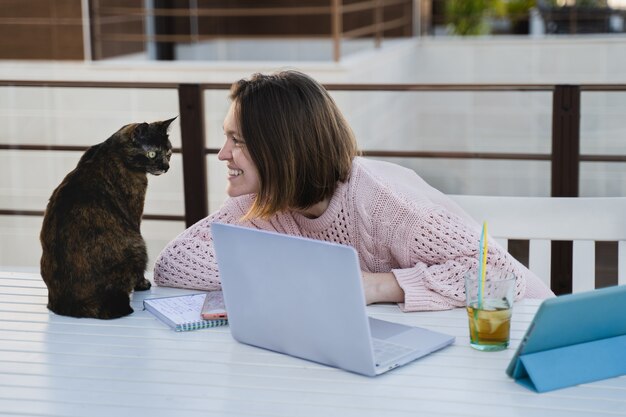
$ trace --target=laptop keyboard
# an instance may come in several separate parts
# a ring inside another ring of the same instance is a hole
[[[413,351],[414,349],[407,346],[397,344],[389,342],[379,339],[372,339],[373,343],[374,353],[374,357],[376,366],[380,366],[385,364],[393,360],[409,353]]]

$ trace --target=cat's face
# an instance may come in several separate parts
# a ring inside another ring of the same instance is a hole
[[[169,120],[150,123],[139,123],[126,126],[122,129],[124,134],[129,140],[127,143],[127,161],[130,166],[135,169],[141,170],[154,175],[160,175],[168,171],[170,158],[172,154],[172,146],[169,140],[168,133],[168,127],[175,118]]]

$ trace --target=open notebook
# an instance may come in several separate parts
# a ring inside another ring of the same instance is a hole
[[[145,299],[143,303],[145,308],[163,322],[176,331],[186,331],[219,326],[228,324],[228,319],[204,320],[201,316],[201,311],[206,297],[206,293],[199,293],[168,297],[155,298]]]

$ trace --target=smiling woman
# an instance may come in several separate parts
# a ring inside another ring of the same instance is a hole
[[[210,290],[220,288],[220,276],[214,253],[211,226],[214,222],[229,223],[354,246],[359,256],[366,303],[397,302],[406,310],[437,310],[463,306],[465,301],[463,276],[466,272],[477,269],[479,227],[457,204],[422,180],[414,171],[389,163],[359,157],[353,132],[334,101],[322,86],[307,75],[293,70],[269,75],[257,74],[234,83],[231,89],[232,104],[224,122],[225,143],[217,156],[228,168],[228,198],[219,210],[187,229],[164,249],[155,265],[154,280],[159,285]],[[491,245],[487,255],[488,267],[515,273],[517,297],[543,298],[553,295],[540,280],[497,245]]]
[[[236,113],[236,103],[233,102],[224,121],[224,126],[225,142],[218,155],[218,159],[227,163],[228,171],[228,178],[227,193],[229,197],[235,197],[247,194],[257,193],[259,189],[259,178],[258,171],[255,165],[252,161],[244,140],[240,131]]]
[[[308,211],[315,206],[317,212],[321,203],[323,211],[339,182],[345,181],[348,177],[353,159],[357,153],[356,141],[348,124],[330,96],[322,86],[303,74],[291,71],[272,75],[255,74],[250,80],[240,80],[231,87],[231,97],[233,102],[225,123],[235,123],[235,128],[240,134],[234,138],[258,173],[258,189],[251,191],[256,193],[255,201],[246,217],[268,218],[279,211],[294,210],[309,216],[314,216]],[[267,93],[259,95],[259,90]]]

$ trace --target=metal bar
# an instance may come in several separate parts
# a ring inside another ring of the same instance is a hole
[[[56,88],[60,87],[65,88],[121,88],[144,89],[177,89],[180,83],[168,82],[128,82],[106,81],[67,81],[45,80],[0,80],[0,86],[11,87],[51,87]]]
[[[182,147],[184,194],[185,204],[185,217],[186,227],[190,226],[208,215],[207,173],[206,166],[205,137],[203,97],[203,91],[200,84],[181,84],[178,90]]]
[[[174,34],[174,24],[171,16],[167,15],[154,15],[154,21],[155,39],[157,39],[156,46],[156,59],[159,61],[171,61],[175,60],[175,44],[171,42],[162,42],[158,40],[160,34],[168,36]],[[160,8],[165,9],[171,8],[171,1],[167,0],[154,0],[154,4],[155,10]]]
[[[381,46],[384,28],[382,24],[383,22],[383,7],[382,0],[376,0],[376,6],[373,13],[373,18],[375,29],[375,47],[380,48]]]
[[[0,209],[0,215],[10,215],[31,216],[43,216],[44,212],[45,211],[24,210],[18,210]]]
[[[148,214],[144,214],[142,217],[143,220],[154,220],[175,221],[185,221],[185,216],[179,215],[160,215]]]
[[[389,84],[385,83],[349,84],[336,84],[330,83],[324,85],[325,89],[332,91],[361,91],[368,92],[377,91],[386,92],[409,91],[435,91],[450,92],[485,91],[508,92],[523,92],[528,91],[533,92],[552,92],[555,87],[553,84],[482,84],[478,83],[472,84],[405,84],[399,83]],[[226,83],[202,83],[202,88],[206,90],[216,90],[229,89],[232,84]],[[626,83],[623,88],[626,90]]]
[[[386,84],[382,83],[362,84],[330,84],[324,85],[327,90],[332,91],[438,91],[452,92],[456,91],[460,92],[473,91],[543,91],[547,92],[554,91],[555,86],[551,84],[483,84],[479,83],[469,84]],[[99,88],[141,88],[170,89],[177,88],[179,84],[171,82],[127,82],[105,81],[68,81],[46,80],[0,80],[0,86],[62,87]],[[581,92],[626,92],[626,84],[584,84],[579,86]],[[200,85],[205,89],[227,90],[231,87],[231,83],[205,83]]]
[[[35,151],[83,151],[83,152],[89,148],[89,145],[84,146],[76,145],[46,145],[24,144],[14,144],[11,143],[7,144],[0,144],[0,150],[12,150]],[[179,153],[182,151],[181,148],[174,148],[171,150],[175,153]]]
[[[143,19],[144,28],[143,33],[147,38],[144,45],[146,51],[147,59],[150,61],[157,61],[157,48],[156,43],[148,40],[153,38],[155,34],[155,18],[150,14],[146,12],[146,16],[139,16]],[[154,9],[154,0],[143,0],[144,9],[148,11]],[[106,43],[107,39],[100,38],[99,40]]]
[[[580,155],[578,159],[582,162],[626,162],[626,155]]]
[[[383,28],[383,31],[389,30],[393,29],[407,26],[411,21],[410,16],[405,16],[400,18],[399,18],[385,22],[382,24]]]
[[[44,211],[30,210],[18,210],[4,209],[0,209],[0,216],[7,215],[27,216],[40,217],[44,215]],[[184,221],[186,217],[178,215],[171,215],[149,214],[144,214],[142,217],[143,220],[152,220],[175,221]]]
[[[126,42],[131,43],[160,41],[158,42],[189,42],[220,39],[223,40],[239,40],[244,39],[261,40],[263,39],[276,40],[276,35],[239,35],[205,34],[191,35],[187,34],[179,35],[158,35],[136,34],[122,34],[110,33],[99,36],[98,39],[107,42]],[[325,34],[321,35],[310,34],[305,36],[288,35],[281,35],[281,39],[294,39],[298,40],[307,39],[321,39],[328,40],[328,35]]]
[[[0,150],[13,150],[36,151],[83,151],[83,152],[89,148],[89,146],[57,145],[41,145],[19,144],[0,144]]]
[[[343,38],[350,39],[364,36],[366,35],[375,34],[378,29],[379,25],[374,23],[369,25],[353,29],[342,33]]]
[[[324,87],[330,91],[383,91],[387,92],[406,91],[436,91],[457,92],[478,91],[482,92],[489,91],[542,91],[549,92],[554,90],[554,85],[546,84],[325,84]]]
[[[343,5],[342,11],[344,15],[349,13],[360,12],[375,9],[377,5],[377,0],[371,0],[355,3]]]
[[[576,34],[577,32],[577,20],[578,22],[577,15],[577,8],[573,7],[570,10],[570,34]]]
[[[414,2],[408,2],[404,4],[404,14],[407,18],[408,22],[405,27],[404,31],[404,35],[408,37],[419,36],[419,16],[415,16],[414,7],[417,9],[420,1]],[[414,24],[416,26],[414,29]],[[416,19],[414,23],[414,19]]]
[[[99,21],[101,26],[132,22],[132,23],[136,23],[143,22],[142,16],[108,16],[104,17],[100,16]]]
[[[124,7],[104,7],[100,9],[101,13],[124,15],[146,16],[153,15],[158,16],[181,17],[188,17],[193,14],[200,16],[217,17],[241,17],[276,16],[319,15],[323,15],[331,13],[332,7],[324,6],[293,6],[291,7],[259,7],[255,8],[247,7],[217,8],[200,8],[196,11],[191,11],[186,8],[173,8],[161,7],[148,11],[142,8]],[[375,0],[349,4],[344,6],[344,13],[349,13],[367,10],[375,8]],[[384,7],[403,4],[408,0],[394,0],[385,2]]]
[[[21,25],[34,26],[38,25],[49,26],[57,25],[78,26],[83,24],[82,18],[72,18],[50,17],[18,17],[14,18],[8,17],[0,18],[0,25]]]
[[[512,153],[496,153],[474,152],[453,152],[431,151],[399,151],[377,150],[362,150],[361,153],[363,156],[374,157],[398,157],[403,158],[407,157],[422,158],[462,159],[476,159],[499,160],[524,160],[547,161],[551,161],[552,157],[551,154]],[[217,154],[220,148],[205,148],[206,154]],[[624,158],[626,161],[626,154]]]
[[[551,241],[551,290],[557,295],[568,294],[572,293],[573,287],[572,277],[573,275],[573,241]]]
[[[621,92],[626,91],[626,85],[622,84],[612,85],[614,84],[581,84],[580,87],[581,91],[590,92],[599,92],[597,91],[606,92]]]
[[[331,0],[331,30],[333,42],[333,58],[334,62],[339,62],[341,57],[341,38],[343,29],[342,26],[343,15],[342,10],[342,0]]]
[[[513,153],[497,153],[475,152],[467,152],[413,151],[395,151],[373,150],[365,150],[361,153],[365,156],[386,157],[403,157],[426,158],[459,159],[477,159],[500,160],[526,160],[551,161],[551,154],[535,154]]]
[[[552,185],[551,196],[556,197],[577,197],[579,190],[580,116],[580,86],[557,85],[553,93],[552,146]],[[573,270],[572,262],[573,258],[573,247],[572,242],[564,241],[551,241],[551,286],[556,295],[571,293],[573,288],[572,278]]]
[[[360,27],[349,31],[343,32],[342,36],[345,38],[352,38],[361,37],[366,35],[375,34],[375,41],[376,47],[380,47],[380,45],[384,31],[405,26],[411,19],[404,17],[387,22],[377,21],[370,25]]]
[[[89,0],[81,0],[82,31],[83,41],[83,50],[84,60],[89,62],[93,60],[92,45],[92,35],[91,37],[92,28],[89,5]]]
[[[360,84],[331,84],[323,84],[328,91],[379,91],[384,92],[407,91],[442,91],[446,92],[483,91],[543,91],[547,92],[554,91],[555,87],[553,84],[437,84],[388,84],[384,83]],[[172,89],[178,88],[179,83],[169,82],[135,82],[101,81],[68,81],[46,80],[0,80],[0,86],[58,87],[103,88],[139,88]],[[581,90],[590,91],[601,91],[605,90],[616,91],[626,91],[626,84],[622,85],[581,86]],[[200,83],[201,89],[227,90],[231,87],[231,83]]]
[[[155,7],[152,11],[147,11],[142,8],[122,7],[111,7],[101,8],[102,13],[118,14],[142,16],[189,17],[193,14],[203,17],[248,17],[271,16],[287,16],[310,15],[324,15],[329,13],[332,8],[325,6],[297,7],[283,7],[285,8],[271,7],[245,8],[244,7],[222,8],[200,8],[196,11],[192,11],[186,8],[171,8],[163,7]]]
[[[579,86],[557,85],[553,95],[552,144],[552,188],[551,193],[553,197],[578,197],[580,138],[580,90]]]
[[[90,0],[89,3],[89,12],[92,19],[91,34],[92,56],[93,60],[98,60],[103,59],[103,46],[99,39],[100,39],[102,32],[102,25],[99,12],[100,0]]]
[[[361,12],[365,11],[372,10],[375,16],[380,9],[380,15],[382,16],[382,10],[387,7],[410,4],[410,0],[370,0],[356,3],[346,4],[342,5],[342,13],[343,15],[357,12]],[[412,22],[410,14],[406,20]],[[374,15],[374,23],[377,19]],[[382,23],[382,18],[380,20]]]

